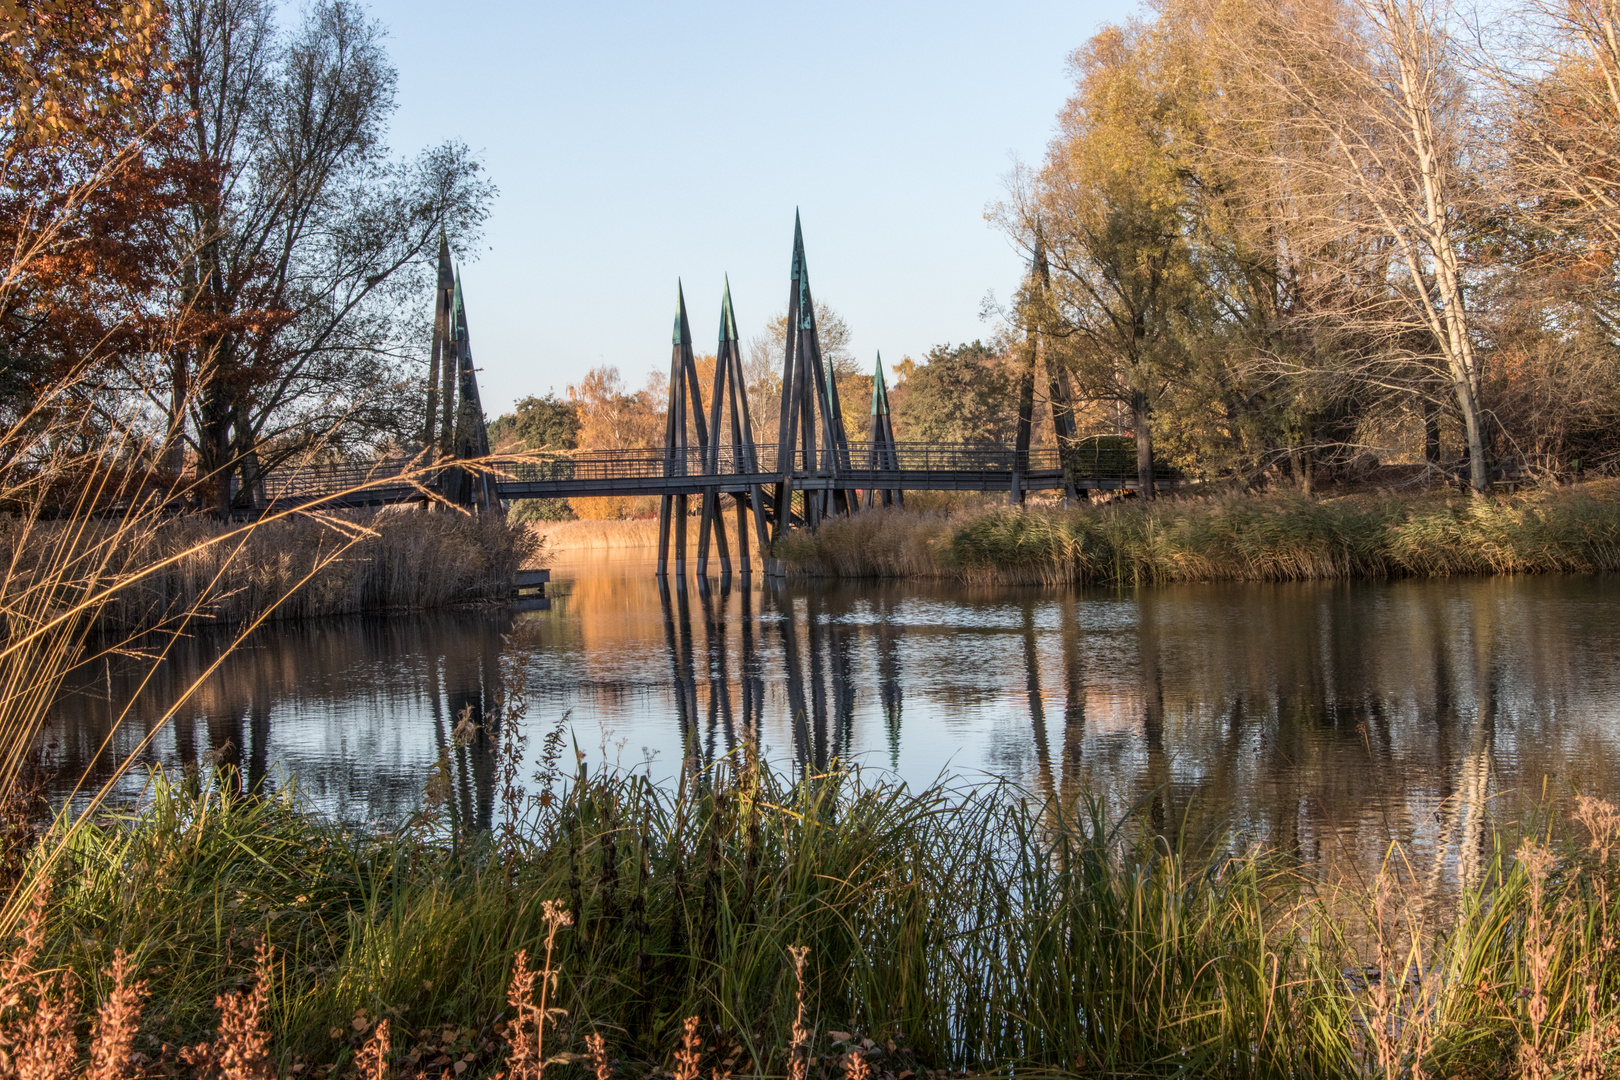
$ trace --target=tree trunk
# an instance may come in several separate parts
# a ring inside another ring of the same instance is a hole
[[[1140,497],[1151,501],[1155,496],[1153,484],[1153,454],[1150,424],[1150,412],[1146,394],[1140,390],[1134,390],[1131,397],[1131,408],[1137,455],[1137,475]]]
[[[1424,432],[1424,459],[1429,466],[1438,466],[1440,461],[1438,408],[1426,395],[1421,402]]]
[[[1459,407],[1463,418],[1469,458],[1469,474],[1470,486],[1476,495],[1486,495],[1491,489],[1490,466],[1484,444],[1483,419],[1479,412],[1475,395],[1467,380],[1459,378],[1455,384]]]

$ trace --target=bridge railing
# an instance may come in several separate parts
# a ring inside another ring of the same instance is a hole
[[[416,463],[406,459],[357,464],[315,465],[272,469],[264,477],[265,497],[271,504],[310,501],[366,485],[387,487],[404,486],[407,481],[399,480],[399,485],[388,485],[388,481],[398,479],[411,470]]]
[[[822,449],[809,456],[802,450],[793,453],[794,472],[824,475],[896,470],[917,473],[1012,473],[1058,472],[1063,465],[1057,448],[1035,448],[1022,455],[1006,446],[909,442],[886,446],[851,442],[843,450]],[[698,476],[708,473],[708,454],[696,448],[678,451],[657,447],[564,452],[548,459],[506,464],[501,471],[517,482],[626,480]],[[387,483],[421,464],[399,458],[375,463],[276,469],[266,477],[266,497],[273,503],[311,501],[366,484],[373,485],[372,496],[388,500]],[[1128,482],[1137,478],[1134,447],[1093,442],[1069,450],[1069,461],[1076,479]],[[746,460],[747,448],[727,444],[706,452],[716,454],[719,475],[778,475],[778,448],[773,445],[752,448],[752,461]],[[1161,467],[1155,473],[1165,479],[1176,474]],[[409,486],[401,477],[398,487]]]

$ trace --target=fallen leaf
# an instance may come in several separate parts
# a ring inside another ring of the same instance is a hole
[[[464,1061],[457,1060],[454,1064],[453,1068],[456,1075],[459,1076],[467,1070],[468,1064]]]
[[[330,1039],[339,1039],[342,1035],[342,1031],[340,1027],[334,1027],[330,1029],[328,1034]]]
[[[358,1015],[350,1022],[355,1031],[364,1031],[369,1025],[365,1015]]]
[[[829,1031],[828,1033],[834,1043],[838,1043],[847,1042],[854,1038],[851,1033],[836,1031]]]

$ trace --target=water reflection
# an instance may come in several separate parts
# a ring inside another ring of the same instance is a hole
[[[486,826],[493,820],[503,635],[512,629],[510,617],[503,613],[463,613],[439,619],[343,620],[269,627],[221,659],[230,637],[207,633],[178,641],[147,641],[148,656],[104,657],[75,675],[47,733],[64,793],[81,771],[98,787],[145,740],[151,743],[142,760],[183,769],[215,764],[233,766],[238,785],[251,790],[278,786],[291,777],[321,805],[346,820],[397,820],[414,809],[442,752],[452,765],[454,809],[463,820]],[[134,796],[148,780],[145,768],[127,775],[120,790]]]
[[[694,584],[660,581],[639,561],[557,567],[552,610],[513,616],[495,613],[268,628],[206,678],[155,740],[150,758],[176,766],[217,759],[239,765],[245,786],[275,785],[291,774],[319,805],[347,819],[396,818],[412,809],[441,753],[452,762],[458,813],[483,826],[493,821],[502,659],[525,665],[533,725],[569,714],[574,739],[588,755],[669,778],[686,762],[709,762],[752,739],[782,768],[819,769],[843,758],[926,783],[944,771],[1002,776],[1066,802],[1094,793],[1116,814],[1133,808],[1166,834],[1268,841],[1315,863],[1372,867],[1394,837],[1431,860],[1437,887],[1479,864],[1487,803],[1507,788],[1620,794],[1615,753],[1620,736],[1620,582],[1611,577],[1318,585],[1176,587],[1125,594],[963,589],[913,585],[774,586],[744,578]],[[217,657],[218,643],[200,637],[176,647],[101,758],[95,749],[143,674],[140,664],[110,662],[80,676],[51,729],[64,769],[105,773]]]

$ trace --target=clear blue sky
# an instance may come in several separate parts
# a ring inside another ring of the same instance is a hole
[[[751,4],[562,3],[445,5],[414,0],[375,0],[370,10],[389,27],[389,48],[402,80],[391,144],[402,155],[452,136],[478,150],[500,190],[479,257],[462,268],[469,321],[486,407],[493,417],[521,395],[562,390],[596,363],[614,363],[633,386],[668,361],[676,278],[682,278],[699,350],[713,350],[723,274],[728,273],[744,339],[786,304],[794,208],[802,212],[812,289],[848,319],[857,356],[868,365],[880,349],[887,363],[989,332],[978,311],[987,291],[1008,298],[1022,272],[1017,254],[982,218],[1015,158],[1039,162],[1067,92],[1066,57],[1103,23],[1125,19],[1132,7],[1118,0],[1017,4],[834,2]]]

